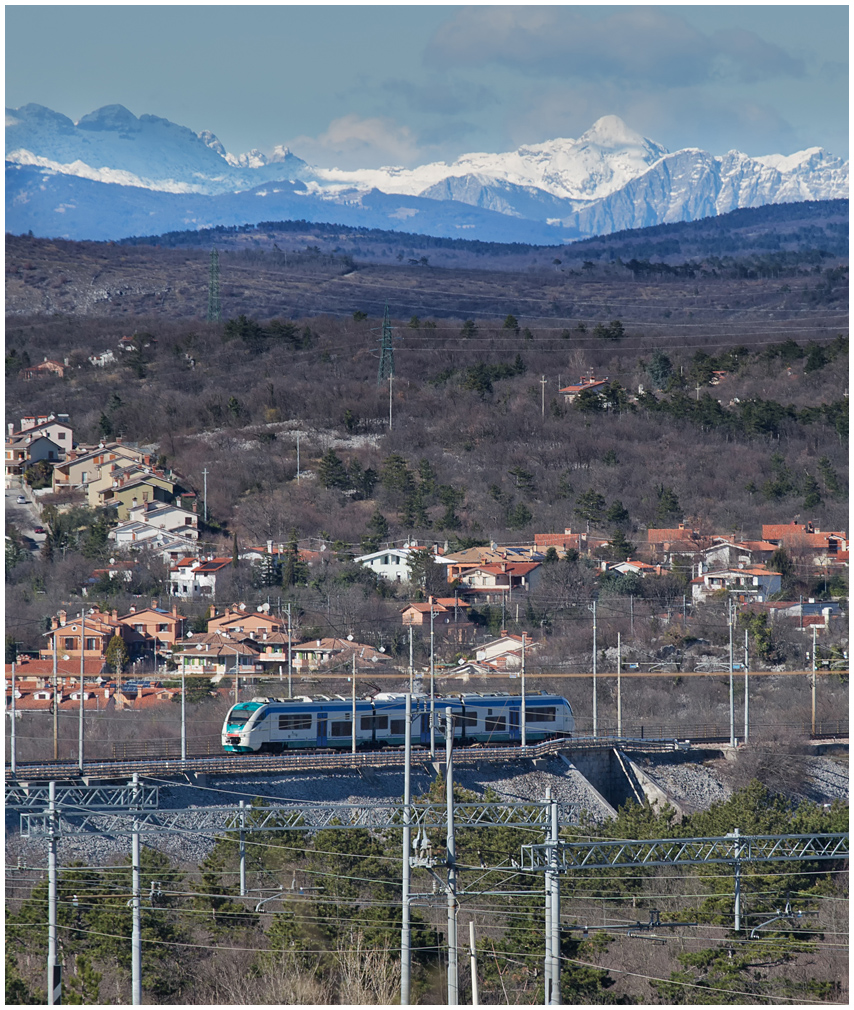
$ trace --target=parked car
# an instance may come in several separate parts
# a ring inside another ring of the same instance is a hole
[[[41,526],[36,526],[33,532],[36,534],[46,534],[46,531],[47,532],[45,528]]]
[[[26,504],[27,500],[24,495],[18,495],[16,501],[17,504]]]

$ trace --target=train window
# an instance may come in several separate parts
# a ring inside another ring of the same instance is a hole
[[[344,721],[336,721],[331,723],[330,728],[330,735],[334,737],[344,737],[352,735],[351,723]]]
[[[465,727],[476,727],[478,723],[478,716],[477,712],[467,712],[461,715],[457,715],[456,720],[458,726]]]
[[[365,731],[371,731],[372,729],[383,730],[388,730],[388,716],[363,716],[361,719],[361,729]]]
[[[553,707],[545,708],[526,708],[526,722],[556,722],[556,709]]]
[[[279,730],[306,729],[310,729],[312,725],[312,715],[309,713],[279,715]]]
[[[400,719],[398,720],[391,720],[390,731],[392,735],[405,735],[406,727],[405,719]]]
[[[241,725],[246,723],[253,713],[251,711],[243,710],[238,710],[231,713],[228,718],[228,725]]]
[[[502,717],[495,716],[485,718],[485,732],[497,732],[501,733],[505,732],[506,724],[506,719],[503,715]]]

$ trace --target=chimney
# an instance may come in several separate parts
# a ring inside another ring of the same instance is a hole
[[[133,605],[131,605],[130,610],[129,612],[132,614],[136,612],[136,607]]]
[[[60,626],[64,627],[67,622],[67,612],[63,610],[58,611],[59,622]]]
[[[113,620],[117,620],[118,618],[118,610],[114,609],[113,611],[112,609],[112,616]]]
[[[211,604],[209,614],[209,619],[215,618],[216,616],[216,609],[215,605]]]
[[[14,432],[14,423],[10,422],[7,426],[8,433],[8,437],[11,438]]]
[[[267,548],[267,553],[271,555],[272,555],[273,551],[273,543],[271,539],[269,539],[266,544]]]

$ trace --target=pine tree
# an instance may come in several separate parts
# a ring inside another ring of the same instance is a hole
[[[659,528],[668,528],[668,523],[679,519],[681,515],[681,509],[677,495],[672,488],[660,485],[657,487],[658,501],[653,522]]]
[[[323,487],[344,490],[350,488],[350,481],[345,465],[331,447],[321,459],[318,468],[318,477]]]

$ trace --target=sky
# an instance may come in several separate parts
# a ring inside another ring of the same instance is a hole
[[[848,153],[848,5],[411,6],[53,5],[28,4],[5,6],[6,108],[37,102],[76,120],[103,105],[122,104],[135,114],[155,114],[197,131],[211,130],[233,154],[285,145],[307,162],[325,167],[413,166],[478,151],[499,152],[559,137],[578,137],[602,115],[619,115],[629,127],[672,150],[695,146],[719,155],[734,148],[752,156],[821,146],[841,157]]]

